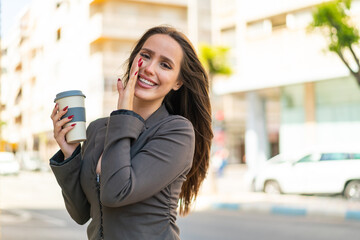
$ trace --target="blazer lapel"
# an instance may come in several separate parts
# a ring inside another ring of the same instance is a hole
[[[94,169],[96,169],[96,166],[101,155],[103,151],[104,147],[105,136],[107,127],[106,128],[106,123],[105,125],[101,127],[96,131],[94,147],[92,156],[93,156]]]

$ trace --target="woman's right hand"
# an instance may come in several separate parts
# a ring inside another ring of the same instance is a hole
[[[143,63],[142,57],[137,60],[137,65],[135,65],[131,68],[132,72],[130,74],[129,79],[125,87],[124,86],[120,78],[118,79],[117,88],[119,95],[117,109],[120,109],[133,110],[133,105],[135,90],[135,88],[138,76],[138,72]]]
[[[63,126],[67,123],[70,122],[74,115],[61,119],[62,116],[65,115],[68,110],[68,106],[63,109],[59,110],[59,106],[60,105],[56,104],[51,115],[51,118],[53,122],[54,131],[54,137],[64,155],[65,159],[69,158],[75,150],[80,143],[76,143],[72,144],[67,143],[65,137],[66,133],[67,133],[74,128],[76,124],[72,124],[66,127]]]

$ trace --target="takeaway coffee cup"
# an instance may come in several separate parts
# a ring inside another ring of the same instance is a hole
[[[76,123],[75,127],[66,134],[66,141],[69,143],[78,143],[86,140],[86,121],[85,108],[84,104],[85,96],[80,90],[72,90],[58,93],[54,101],[54,102],[59,104],[59,109],[63,109],[68,105],[68,110],[64,116],[61,119],[65,118],[69,116],[74,115],[71,121],[64,125],[64,128],[72,124]]]

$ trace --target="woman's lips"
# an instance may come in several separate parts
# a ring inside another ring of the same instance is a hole
[[[156,84],[153,82],[140,76],[139,75],[138,80],[137,82],[139,86],[144,88],[149,89],[154,87],[158,84]]]
[[[153,81],[141,74],[139,74],[137,82],[139,86],[144,87],[142,88],[147,88],[147,89],[155,87],[157,84]]]

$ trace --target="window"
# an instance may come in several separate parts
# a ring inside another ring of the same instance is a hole
[[[15,70],[17,72],[22,70],[22,63],[20,62],[16,65]]]
[[[247,32],[248,36],[253,37],[257,37],[266,35],[271,33],[272,29],[272,25],[271,21],[266,19],[267,20],[261,20],[247,23]]]
[[[22,123],[22,115],[20,115],[15,118],[15,123],[21,125]]]
[[[37,53],[36,49],[35,48],[30,51],[31,55],[31,58],[35,58]]]
[[[22,89],[19,89],[17,96],[15,100],[15,104],[19,104],[22,97]]]
[[[37,77],[33,76],[30,81],[32,85],[35,85],[36,83],[36,78]]]
[[[360,153],[351,153],[353,154],[349,154],[351,155],[351,159],[353,159],[360,160]]]
[[[108,92],[112,92],[116,91],[116,80],[115,82],[113,78],[105,77],[104,80],[104,91]]]
[[[61,28],[59,28],[58,30],[57,28],[57,32],[56,35],[57,33],[56,39],[58,42],[61,38]]]
[[[270,20],[272,24],[272,29],[274,30],[281,29],[286,27],[286,14],[280,14],[282,15],[278,15],[271,18]]]
[[[236,45],[236,30],[235,26],[231,26],[226,28],[221,29],[221,41],[223,45],[228,46],[232,48],[234,48]]]
[[[33,138],[33,150],[35,151],[39,151],[40,147],[40,139],[38,135],[34,135]]]
[[[323,155],[322,153],[321,161],[326,161],[337,160],[341,160],[350,159],[350,157],[348,153],[324,153]]]

